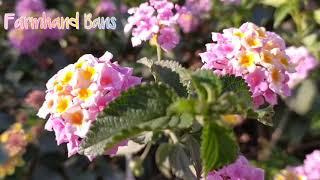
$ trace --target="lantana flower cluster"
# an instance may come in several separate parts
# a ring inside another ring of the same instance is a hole
[[[113,55],[107,51],[102,57],[96,58],[90,54],[83,55],[76,63],[68,65],[68,66],[61,70],[48,81],[46,85],[47,88],[45,100],[37,115],[42,118],[46,118],[49,114],[49,118],[44,129],[55,132],[57,144],[67,143],[68,155],[70,156],[76,154],[78,151],[81,140],[85,137],[92,123],[96,121],[98,113],[102,111],[110,102],[120,95],[122,91],[126,90],[131,87],[140,83],[141,79],[132,75],[133,71],[132,68],[122,67],[115,62],[111,62]],[[114,154],[117,150],[117,146],[115,149],[109,150],[106,154]],[[125,141],[122,145],[125,145]]]
[[[19,29],[11,28],[8,34],[8,38],[13,47],[17,49],[22,53],[30,53],[40,47],[43,42],[47,39],[56,40],[61,38],[64,34],[64,30],[54,29],[39,30],[35,29]],[[16,5],[16,14],[21,17],[21,16],[28,17],[37,17],[41,16],[44,11],[48,17],[52,18],[61,17],[60,13],[56,10],[52,9],[48,10],[45,7],[45,5],[42,0],[19,0]]]
[[[212,9],[212,1],[210,0],[186,0],[185,5],[181,6],[176,5],[176,8],[178,16],[177,22],[178,24],[181,28],[184,33],[189,33],[194,31],[199,26],[202,16],[207,13]]]
[[[296,69],[295,67],[296,72],[287,74],[289,75],[289,80],[288,84],[290,88],[293,88],[302,81],[307,78],[310,72],[316,68],[319,64],[318,60],[304,47],[296,47],[292,46],[286,49],[287,54],[290,58],[291,62],[296,64]]]
[[[290,60],[285,51],[286,47],[283,39],[275,33],[267,31],[263,27],[259,27],[252,23],[249,22],[244,24],[239,28],[231,28],[223,30],[223,33],[212,33],[212,39],[215,43],[210,43],[206,45],[207,51],[200,54],[201,57],[204,64],[202,68],[211,69],[218,75],[233,75],[241,77],[244,79],[250,88],[255,106],[257,108],[266,102],[272,105],[277,104],[277,94],[285,96],[289,96],[291,92],[288,84],[289,78],[288,73],[292,73],[295,72],[295,65]]]
[[[302,165],[294,168],[294,171],[295,173],[304,177],[307,179],[313,180],[320,179],[320,150],[316,150],[311,153],[312,154],[307,155]]]
[[[307,155],[305,159],[303,164],[299,166],[295,167],[290,167],[286,169],[281,171],[280,173],[276,175],[274,179],[277,180],[289,179],[306,180],[316,180],[320,179],[320,150],[314,150],[311,154]]]
[[[3,162],[0,165],[0,179],[4,178],[5,177],[14,173],[16,168],[22,166],[24,162],[22,157],[25,152],[27,146],[30,141],[31,143],[32,137],[31,133],[29,133],[25,132],[23,128],[21,123],[14,123],[11,127],[0,135],[0,139],[1,147],[3,148],[2,151],[7,155],[7,159]]]
[[[158,44],[163,50],[168,51],[175,47],[178,43],[180,39],[179,35],[175,28],[176,21],[177,17],[174,13],[174,4],[166,0],[151,0],[148,2],[142,3],[139,7],[131,8],[127,12],[132,15],[128,19],[128,23],[123,30],[127,33],[132,30],[132,35],[131,42],[134,47],[140,45],[143,41],[147,41],[151,40],[151,44]]]
[[[228,165],[217,171],[213,171],[208,174],[207,180],[223,180],[227,179],[236,180],[264,180],[264,172],[262,169],[251,166],[247,159],[243,156],[239,156],[237,160],[232,164]]]

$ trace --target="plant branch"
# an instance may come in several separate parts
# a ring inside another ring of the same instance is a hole
[[[174,144],[177,144],[179,141],[177,137],[174,132],[173,132],[170,130],[164,130],[164,133],[170,137]]]
[[[161,59],[161,48],[158,42],[156,43],[157,45],[156,44],[157,52],[157,60],[160,61]]]
[[[143,161],[147,156],[151,148],[152,144],[150,143],[149,142],[146,146],[146,147],[140,157],[141,160]]]

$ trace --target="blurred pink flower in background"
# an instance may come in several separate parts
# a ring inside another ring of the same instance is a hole
[[[248,161],[244,156],[239,156],[239,158],[233,163],[227,166],[226,166],[219,170],[210,172],[207,178],[207,180],[223,180],[227,179],[236,180],[264,180],[264,170],[262,169],[251,166]]]
[[[23,130],[22,125],[21,123],[15,123],[7,130],[0,135],[0,142],[2,143],[5,150],[8,154],[10,158],[11,157],[19,155],[25,152],[25,149],[31,137]]]
[[[19,0],[16,5],[16,12],[18,16],[28,16],[34,14],[41,14],[44,10],[45,12],[45,6],[43,2],[43,0]]]
[[[132,36],[131,40],[133,47],[140,45],[144,41],[152,40],[154,44],[159,44],[162,49],[169,51],[177,45],[179,41],[178,33],[176,31],[175,26],[177,17],[174,13],[174,4],[166,0],[151,0],[148,2],[142,3],[139,7],[131,8],[127,12],[132,15],[128,18],[128,22],[124,29],[125,33],[132,32]]]
[[[299,166],[293,167],[289,167],[283,170],[282,170],[277,174],[276,175],[274,179],[277,180],[281,180],[285,179],[286,180],[296,180],[294,179],[301,180],[316,180],[320,179],[320,150],[314,150],[312,153],[307,155],[305,159],[303,164]]]
[[[57,40],[62,38],[65,34],[65,30],[61,29],[56,28],[52,29],[46,29],[44,33],[45,37],[52,40]],[[46,13],[47,16],[53,19],[58,17],[62,17],[62,14],[58,11],[54,9],[49,9],[51,10],[47,10]]]
[[[179,25],[184,33],[189,33],[194,31],[199,26],[202,16],[207,13],[212,9],[212,1],[210,0],[187,0],[184,5],[180,7],[181,6],[176,5],[177,15],[178,13],[178,19],[177,21]]]
[[[44,38],[43,33],[39,30],[31,30],[11,29],[8,33],[8,38],[12,46],[18,50],[19,50],[20,53],[30,53],[40,47],[42,43]]]
[[[45,92],[40,90],[32,90],[31,92],[27,94],[26,98],[24,99],[25,103],[34,108],[38,110],[41,106],[43,103],[45,99]]]
[[[289,80],[288,84],[290,88],[294,88],[294,87],[305,79],[306,79],[310,72],[318,66],[319,64],[318,60],[304,47],[293,47],[293,46],[286,49],[286,52],[292,62],[293,63],[297,65],[295,69],[297,71],[293,73],[289,73]]]
[[[304,163],[300,166],[292,168],[293,172],[297,173],[299,175],[304,177],[309,180],[315,180],[320,179],[320,150],[314,150],[311,154],[307,155],[304,161]]]
[[[54,29],[48,29],[44,30],[36,29],[15,29],[11,27],[8,33],[8,38],[13,47],[23,54],[29,54],[38,49],[47,38],[53,40],[57,40],[63,37],[65,32],[56,28]],[[16,12],[18,16],[26,16],[37,17],[41,16],[43,12],[46,12],[47,16],[53,19],[62,15],[56,10],[46,10],[44,4],[42,0],[19,0],[16,5]]]
[[[116,11],[117,13],[117,8],[114,2],[110,0],[101,0],[99,4],[98,4],[96,9],[95,12],[98,15],[102,15],[111,16],[115,15]]]

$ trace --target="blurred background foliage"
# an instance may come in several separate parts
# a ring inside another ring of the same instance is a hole
[[[68,64],[75,62],[81,55],[90,53],[98,57],[107,50],[113,53],[116,58],[121,64],[134,67],[137,75],[143,76],[146,81],[151,76],[146,69],[136,63],[138,59],[145,56],[156,58],[156,50],[148,44],[136,48],[132,48],[129,37],[122,31],[128,15],[119,10],[121,6],[134,7],[144,1],[137,0],[115,1],[118,10],[114,15],[117,19],[117,27],[116,31],[96,30],[72,30],[66,31],[63,37],[57,40],[45,40],[37,50],[27,54],[21,54],[17,49],[13,48],[8,40],[8,31],[0,27],[0,132],[10,131],[13,124],[18,123],[22,125],[24,135],[31,134],[31,140],[23,146],[18,157],[21,161],[16,161],[12,165],[13,160],[8,155],[3,144],[0,147],[0,180],[3,172],[7,172],[5,179],[50,179],[54,180],[89,179],[133,179],[132,175],[127,168],[130,157],[100,157],[90,163],[85,157],[79,156],[67,157],[65,147],[56,145],[54,134],[43,130],[44,121],[35,116],[37,109],[43,100],[43,92],[47,80],[60,69]],[[195,32],[189,33],[181,33],[181,40],[178,46],[171,52],[165,54],[167,59],[175,59],[187,67],[193,69],[201,67],[201,61],[198,54],[204,51],[205,44],[211,41],[211,32],[216,32],[229,27],[237,27],[245,22],[250,21],[264,27],[268,30],[278,32],[286,41],[288,46],[305,46],[316,58],[320,60],[320,1],[316,0],[243,0],[239,6],[225,5],[218,0],[214,0],[212,9]],[[247,121],[236,129],[242,153],[266,170],[268,179],[280,170],[287,166],[299,164],[309,152],[315,149],[320,149],[320,80],[319,82],[320,72],[318,68],[312,74],[295,89],[292,97],[282,100],[275,108],[274,126],[270,127],[262,125],[254,121]],[[94,13],[99,5],[99,0],[45,0],[46,9],[56,9],[64,16],[73,16],[77,10],[81,14],[90,12]],[[155,165],[155,149],[151,148],[151,152],[144,163],[144,175],[135,179],[165,179]],[[0,26],[3,27],[3,13],[14,12],[16,0],[0,0]],[[183,4],[182,0],[175,0],[174,3]]]

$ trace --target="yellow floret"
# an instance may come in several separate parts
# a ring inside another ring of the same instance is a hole
[[[94,68],[90,66],[89,66],[85,67],[85,68],[82,72],[82,77],[86,80],[92,80],[94,75],[95,75],[96,72]]]
[[[89,89],[80,89],[78,93],[78,97],[82,100],[85,101],[90,98],[93,94],[93,92]]]
[[[70,71],[66,72],[62,77],[61,82],[62,85],[66,85],[69,84],[72,79],[74,75],[74,72]]]
[[[71,99],[68,97],[59,97],[57,103],[56,112],[61,113],[65,112],[70,106],[71,104]]]
[[[246,68],[250,67],[254,65],[256,60],[255,61],[256,57],[256,54],[252,52],[246,52],[242,54],[241,54],[239,58],[239,62],[242,67],[246,67]]]

